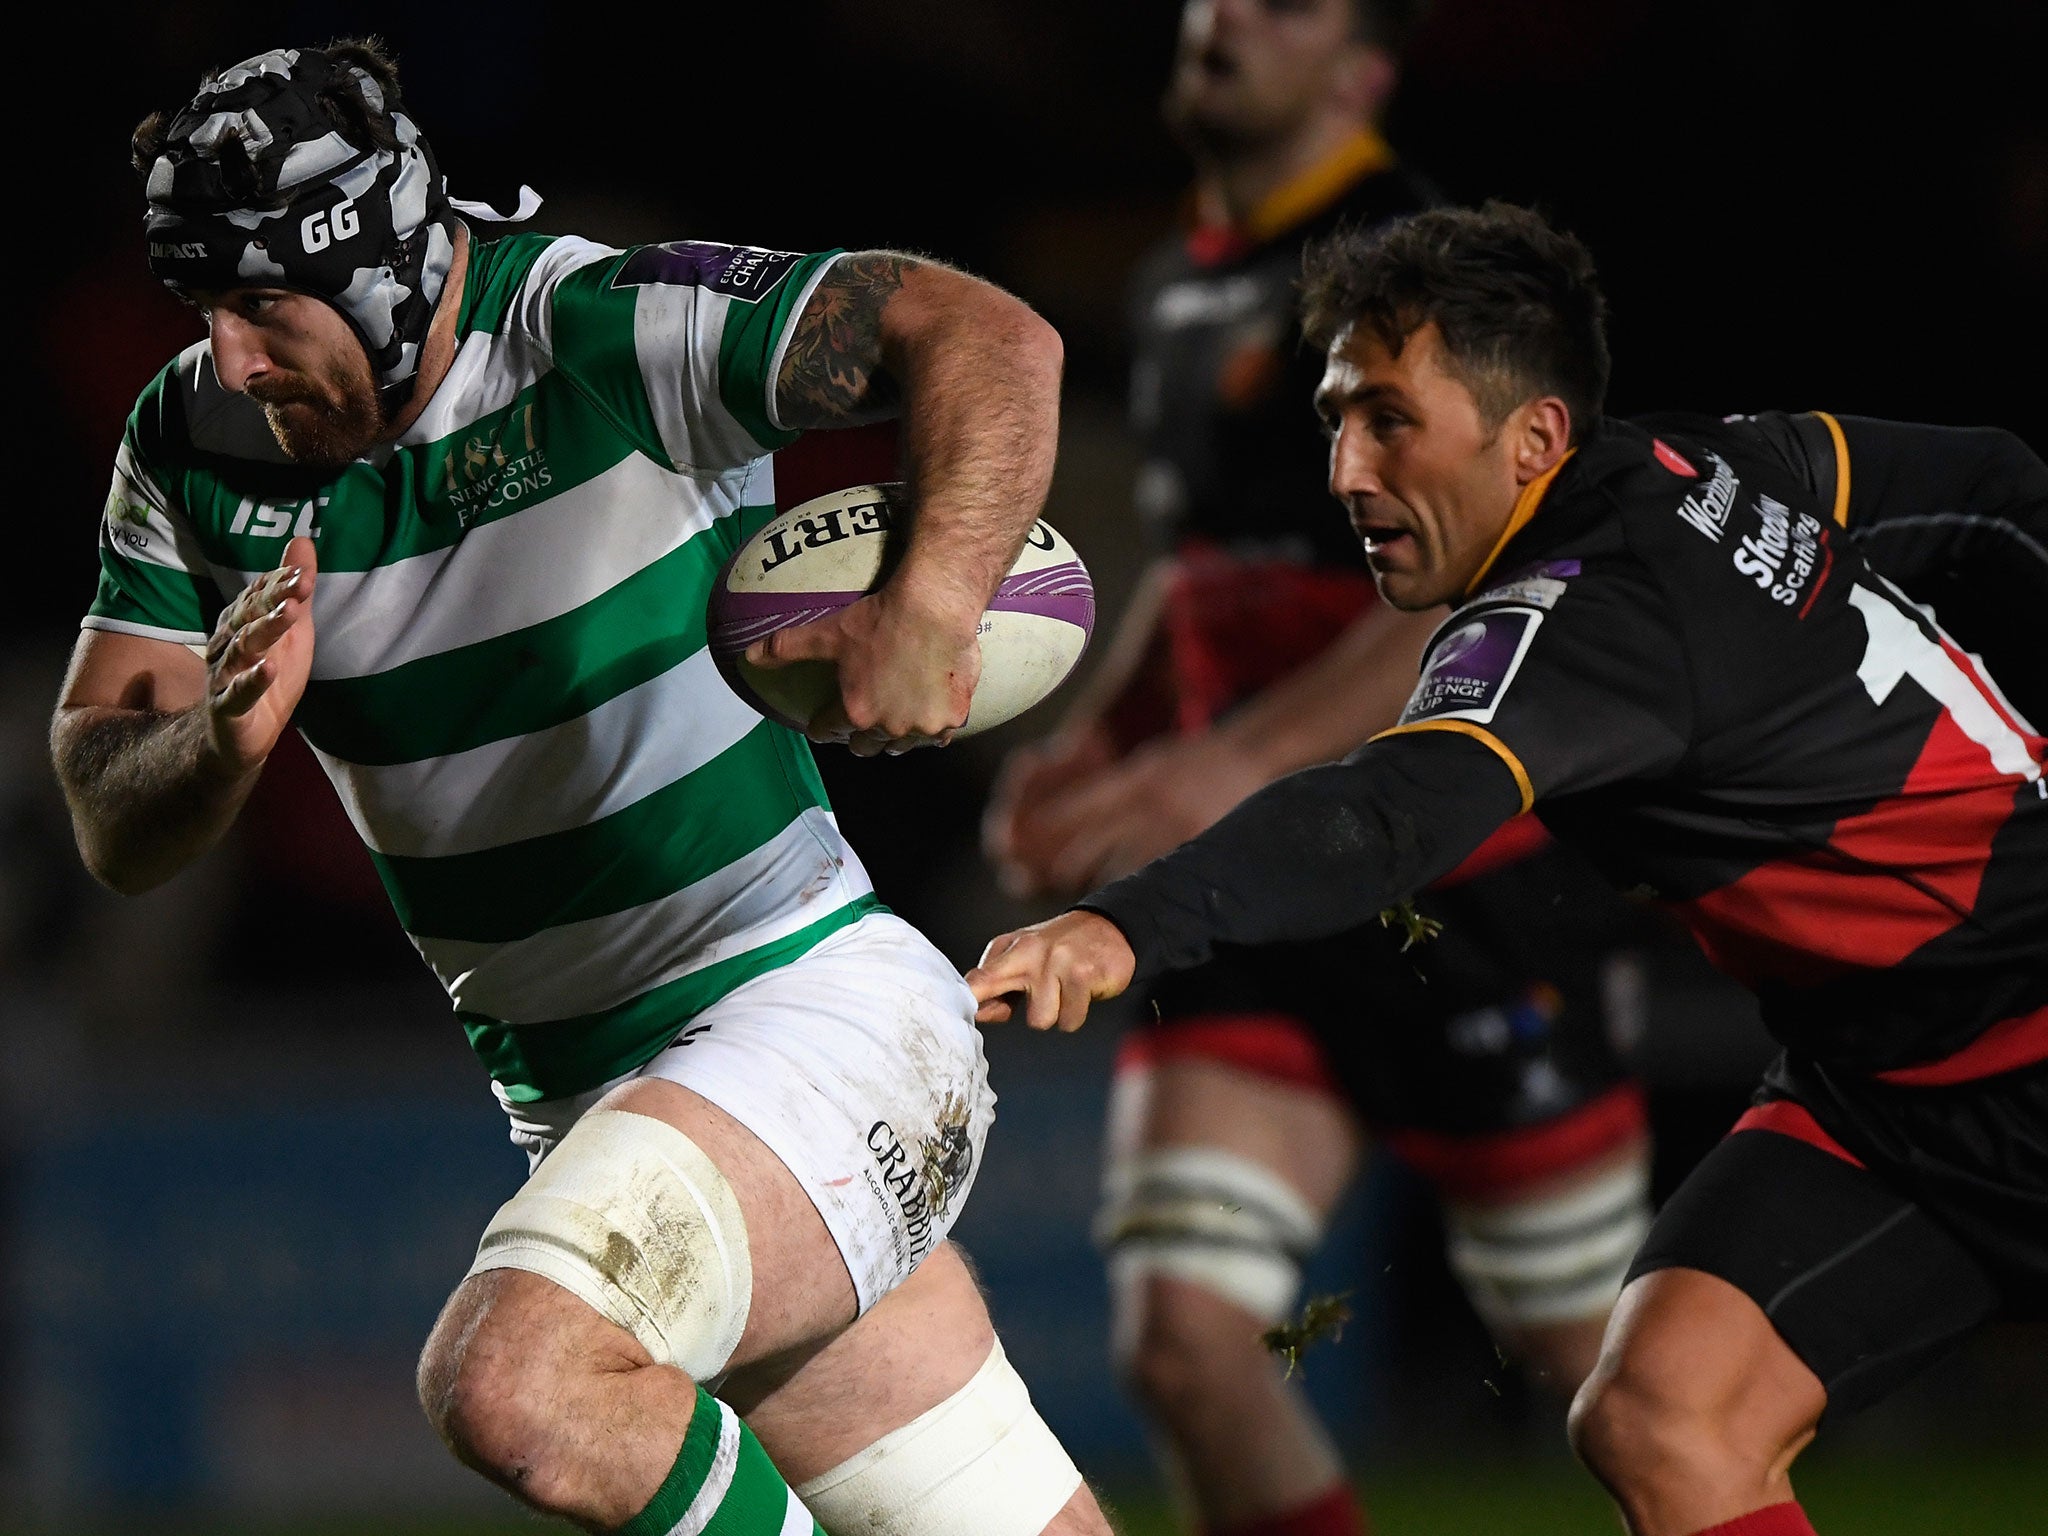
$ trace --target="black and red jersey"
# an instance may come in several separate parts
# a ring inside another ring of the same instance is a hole
[[[1132,365],[1130,419],[1144,454],[1138,489],[1139,510],[1161,553],[1176,552],[1196,539],[1244,559],[1276,558],[1365,572],[1361,551],[1329,511],[1326,446],[1310,404],[1322,373],[1322,354],[1302,341],[1297,313],[1304,246],[1343,225],[1369,225],[1428,206],[1434,199],[1427,186],[1398,163],[1379,137],[1362,132],[1296,181],[1282,188],[1242,226],[1204,225],[1161,245],[1139,266],[1131,292]]]
[[[1197,962],[1216,941],[1255,943],[1341,931],[1445,873],[1509,816],[1528,808],[1618,885],[1668,904],[1714,960],[1759,993],[1766,1021],[1790,1049],[1848,1070],[1937,1083],[2048,1057],[2048,746],[2000,686],[2048,656],[2048,607],[1998,617],[1980,661],[1871,561],[1913,529],[1929,538],[1899,574],[1939,585],[1978,556],[1954,551],[1995,540],[2008,563],[2048,542],[2048,468],[2012,436],[1824,416],[1600,422],[1558,469],[1526,490],[1488,567],[1433,641],[1403,722],[1347,759],[1271,785],[1202,837],[1081,903],[1119,923],[1147,973]]]
[[[1359,546],[1329,509],[1326,445],[1310,405],[1322,372],[1322,356],[1301,338],[1297,309],[1304,246],[1342,225],[1370,225],[1435,202],[1429,186],[1399,163],[1381,138],[1363,131],[1275,193],[1241,225],[1203,224],[1155,249],[1139,267],[1129,299],[1133,356],[1129,418],[1143,455],[1134,498],[1154,551],[1178,562],[1165,618],[1180,725],[1200,729],[1231,705],[1298,667],[1332,641],[1376,597]]]

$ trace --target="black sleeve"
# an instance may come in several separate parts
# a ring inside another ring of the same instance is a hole
[[[2048,465],[2017,435],[2000,427],[1945,427],[1841,415],[1850,485],[1848,517],[1851,529],[1904,518],[1947,512],[2004,522],[2025,528],[2038,538],[2048,537]]]
[[[1077,904],[1112,919],[1131,941],[1143,977],[1200,963],[1216,943],[1255,944],[1326,936],[1363,923],[1455,867],[1499,825],[1547,795],[1585,791],[1669,772],[1689,749],[1692,692],[1684,653],[1658,594],[1641,571],[1582,577],[1576,562],[1557,562],[1481,595],[1439,628],[1400,724],[1339,764],[1304,771],[1270,785],[1200,837]]]
[[[1998,427],[1951,427],[1818,412],[1797,413],[1767,412],[1736,419],[1767,444],[1854,534],[1880,527],[1938,518],[1999,525],[2025,533],[2036,546],[2048,543],[2048,465],[2018,435]],[[1956,521],[1957,537],[1970,537]]]
[[[1813,413],[1762,413],[1748,422],[1835,514],[1870,567],[1934,613],[1955,642],[1979,657],[2015,707],[2036,724],[2048,716],[2048,672],[2038,661],[2048,645],[2048,464],[2012,432],[1990,427],[1960,428]]]
[[[1259,944],[1323,937],[1370,921],[1388,906],[1452,869],[1524,806],[1521,790],[1502,758],[1478,740],[1448,732],[1432,731],[1380,737],[1340,762],[1293,773],[1249,798],[1201,836],[1076,904],[1114,921],[1134,948],[1140,980],[1200,964],[1218,943]]]
[[[1849,477],[1848,531],[1872,568],[1934,613],[1938,623],[1965,650],[1977,656],[2016,710],[2036,725],[2048,719],[2048,671],[2040,661],[2048,652],[2048,466],[2015,435],[1992,427],[1960,430],[1842,417]]]

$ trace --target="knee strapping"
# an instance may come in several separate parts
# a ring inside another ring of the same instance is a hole
[[[1081,1473],[1031,1405],[1026,1385],[1010,1366],[998,1340],[976,1375],[960,1391],[825,1474],[799,1485],[795,1491],[823,1527],[838,1532],[887,1532],[894,1536],[1037,1536],[1081,1486]]]
[[[1313,1208],[1280,1175],[1253,1159],[1217,1148],[1183,1147],[1146,1151],[1109,1171],[1104,1205],[1096,1221],[1096,1239],[1108,1254],[1113,1282],[1120,1292],[1153,1274],[1173,1276],[1227,1299],[1269,1324],[1286,1318],[1300,1284],[1302,1264],[1322,1240],[1322,1221]]]
[[[657,1363],[676,1365],[701,1382],[724,1369],[744,1330],[751,1297],[751,1265],[745,1224],[735,1193],[720,1172],[686,1135],[658,1119],[628,1112],[597,1110],[579,1120],[516,1195],[499,1209],[483,1235],[471,1273],[506,1267],[535,1272],[562,1286],[637,1338]]]
[[[1493,1324],[1544,1324],[1598,1316],[1614,1304],[1631,1259],[1647,1234],[1651,1219],[1647,1158],[1633,1160],[1553,1196],[1495,1207],[1453,1205],[1446,1211],[1447,1257],[1482,1317]]]

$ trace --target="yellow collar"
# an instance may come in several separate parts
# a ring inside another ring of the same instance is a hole
[[[1370,127],[1362,127],[1334,147],[1328,154],[1265,196],[1234,229],[1237,235],[1255,245],[1261,244],[1306,221],[1337,201],[1355,183],[1394,164],[1396,156],[1384,137]]]
[[[1570,449],[1547,471],[1525,486],[1519,494],[1506,525],[1489,554],[1465,589],[1464,595],[1469,596],[1477,589],[1506,546],[1530,521],[1558,473],[1577,451],[1576,447]]]

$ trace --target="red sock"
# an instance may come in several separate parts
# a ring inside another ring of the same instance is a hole
[[[1224,1528],[1204,1527],[1204,1536],[1367,1536],[1367,1529],[1348,1484],[1340,1483],[1312,1502],[1282,1514]]]
[[[1703,1529],[1694,1536],[1818,1536],[1798,1503],[1788,1501],[1751,1512],[1734,1520]]]

